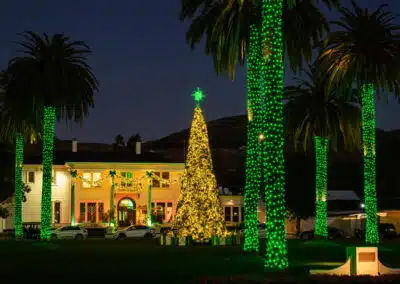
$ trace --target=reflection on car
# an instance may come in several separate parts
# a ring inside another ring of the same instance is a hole
[[[147,226],[141,225],[134,225],[129,227],[122,230],[120,230],[115,233],[115,239],[120,240],[126,239],[127,238],[146,237],[150,238],[155,236],[155,233],[153,229]]]
[[[332,227],[328,227],[328,239],[337,239],[344,238],[345,236],[344,231],[337,228]],[[310,240],[314,238],[314,230],[308,230],[310,231],[305,231],[300,234],[300,238],[303,240]]]

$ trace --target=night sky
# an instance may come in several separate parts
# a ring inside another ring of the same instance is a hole
[[[203,54],[203,47],[199,46],[195,51],[191,51],[185,41],[185,34],[188,24],[182,24],[178,18],[181,0],[154,0],[150,1],[126,0],[111,1],[107,0],[73,0],[67,1],[33,0],[3,0],[0,11],[0,28],[2,39],[0,47],[0,67],[4,68],[9,58],[15,55],[16,44],[12,43],[18,40],[17,33],[27,30],[38,32],[56,33],[60,32],[70,36],[75,40],[85,40],[94,50],[89,62],[100,82],[100,92],[95,95],[95,106],[81,128],[77,125],[68,130],[64,123],[57,125],[56,136],[64,140],[75,136],[79,141],[112,143],[114,136],[120,133],[127,139],[131,134],[140,133],[144,140],[156,139],[190,126],[194,104],[190,94],[197,87],[201,87],[207,96],[203,106],[207,120],[246,113],[246,100],[245,77],[243,68],[239,68],[234,83],[226,77],[215,75],[211,59]],[[400,129],[400,107],[391,100],[388,105],[377,103],[377,127],[387,129]],[[390,8],[395,14],[400,8],[400,0],[388,0]],[[361,5],[372,7],[384,2],[380,0],[360,1]],[[333,19],[336,14],[330,13],[328,18]]]

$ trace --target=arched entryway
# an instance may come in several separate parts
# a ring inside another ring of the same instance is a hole
[[[123,227],[124,226],[128,226],[132,225],[136,223],[136,204],[134,200],[130,198],[126,197],[119,200],[118,205],[118,225]]]

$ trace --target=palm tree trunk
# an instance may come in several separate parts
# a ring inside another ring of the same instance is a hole
[[[244,196],[245,208],[245,236],[243,249],[246,251],[259,251],[258,223],[258,208],[259,192],[261,176],[260,177],[261,164],[259,150],[259,133],[261,132],[260,125],[260,64],[259,64],[261,53],[259,41],[259,30],[256,25],[252,25],[250,29],[250,37],[247,58],[247,76],[248,98],[248,122],[246,156],[246,180]]]
[[[283,149],[284,143],[283,91],[283,81],[284,77],[283,56],[282,18],[283,10],[283,0],[262,0],[262,30],[261,35],[264,61],[262,75],[265,81],[263,86],[264,100],[263,107],[265,126],[264,139],[264,159],[266,190],[265,194],[266,198],[267,225],[266,228],[267,242],[265,265],[266,269],[279,270],[286,269],[288,265],[287,247],[285,227],[286,210],[285,201],[285,191],[284,186],[285,180],[284,157]]]
[[[378,228],[377,209],[376,182],[375,161],[376,157],[375,140],[375,105],[374,86],[371,84],[363,84],[361,92],[362,120],[362,133],[364,156],[364,193],[365,201],[366,223],[366,227],[365,242],[371,244],[379,244],[379,239]]]
[[[55,108],[53,107],[46,106],[44,110],[44,124],[42,156],[43,177],[42,182],[41,214],[41,230],[40,234],[42,239],[49,239],[51,235],[52,209],[52,176],[53,154],[54,143],[55,125]]]
[[[315,135],[314,140],[316,168],[316,206],[315,229],[315,235],[319,237],[326,238],[328,237],[327,222],[327,146],[328,142],[327,138],[316,136]]]
[[[22,168],[23,164],[24,150],[24,135],[21,133],[17,133],[15,143],[15,171],[14,184],[15,188],[14,199],[14,217],[15,235],[17,239],[23,236],[22,217],[22,213],[23,191]]]

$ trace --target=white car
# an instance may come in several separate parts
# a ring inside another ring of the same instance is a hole
[[[141,225],[134,225],[125,229],[117,231],[115,234],[115,239],[120,240],[127,239],[125,238],[145,237],[154,237],[155,233],[153,229],[149,227]]]
[[[87,230],[82,228],[78,226],[66,226],[53,230],[50,236],[54,239],[71,239],[82,240],[87,238],[88,234]]]

